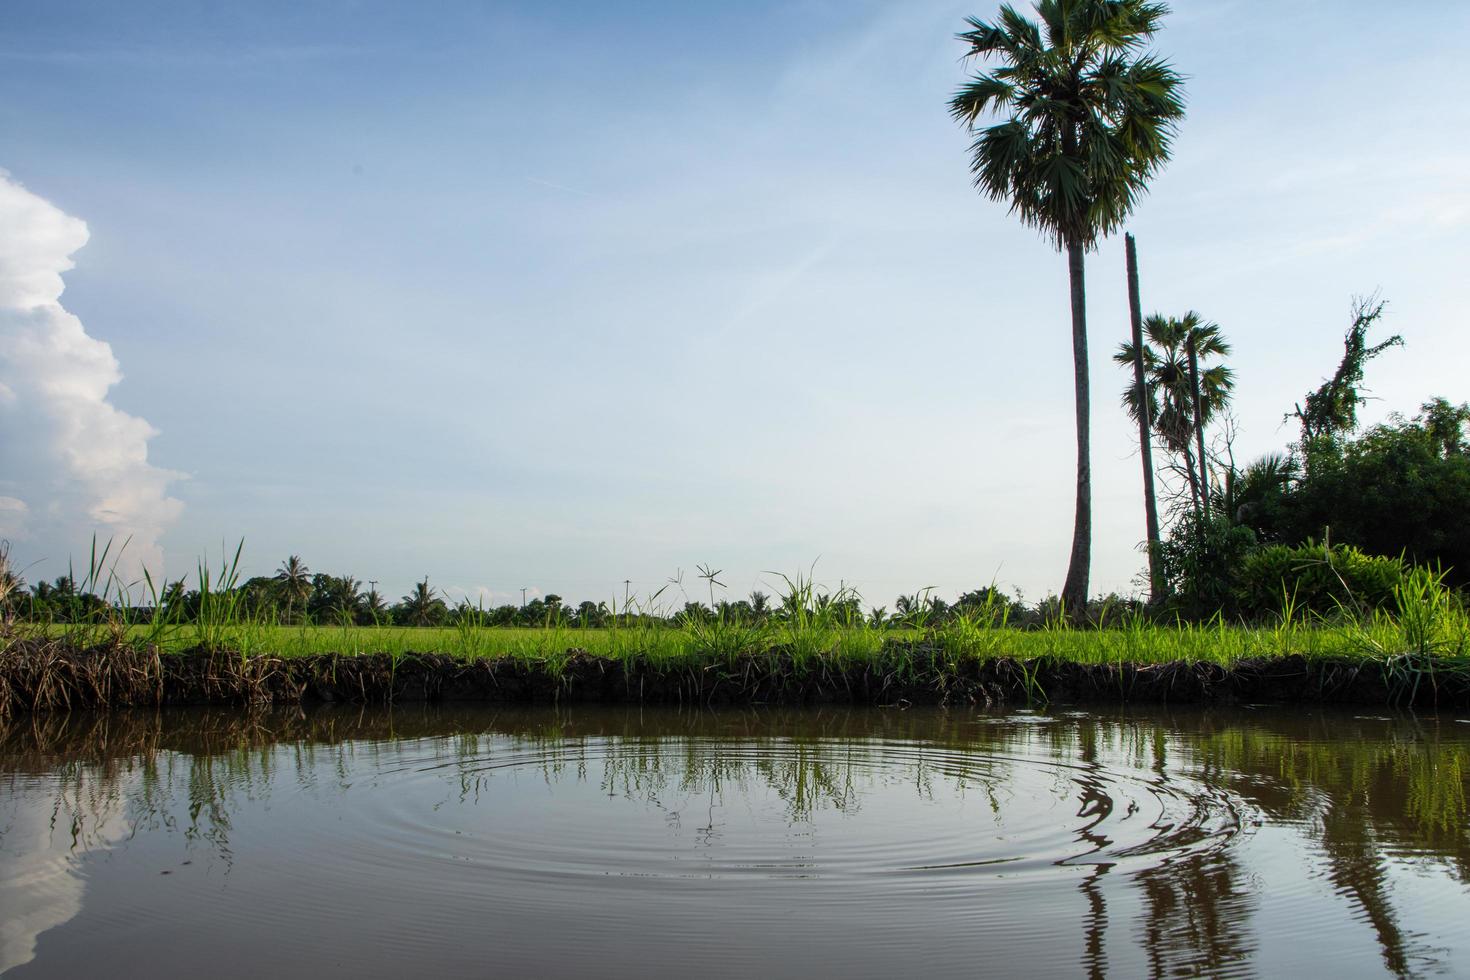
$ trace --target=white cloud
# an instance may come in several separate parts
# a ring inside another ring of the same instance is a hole
[[[61,306],[62,273],[74,267],[71,255],[88,242],[87,226],[0,172],[0,455],[0,522],[6,535],[29,542],[46,557],[63,558],[66,551],[85,547],[94,532],[100,540],[131,540],[118,571],[131,578],[144,566],[162,569],[161,533],[178,516],[183,504],[167,495],[168,484],[182,476],[148,463],[147,441],[157,433],[145,420],[119,410],[107,400],[109,389],[123,378],[110,345],[88,335],[79,319]]]

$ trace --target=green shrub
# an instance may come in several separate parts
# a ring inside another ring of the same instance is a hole
[[[1235,524],[1224,515],[1216,514],[1210,518],[1198,520],[1189,515],[1178,522],[1160,549],[1163,570],[1172,594],[1163,611],[1166,615],[1179,615],[1189,619],[1208,619],[1219,614],[1231,619],[1237,615],[1238,574],[1245,560],[1256,548],[1256,536],[1250,528]]]
[[[1297,608],[1326,614],[1343,607],[1359,611],[1394,607],[1396,589],[1404,580],[1408,570],[1401,559],[1369,555],[1350,545],[1325,546],[1309,542],[1300,546],[1272,545],[1257,549],[1244,558],[1237,576],[1237,600],[1241,612],[1254,618],[1281,611],[1285,598],[1290,597]]]

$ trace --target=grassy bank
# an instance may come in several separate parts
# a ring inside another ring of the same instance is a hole
[[[20,641],[57,642],[76,650],[117,644],[175,654],[200,649],[286,658],[338,655],[382,654],[392,658],[439,653],[467,662],[488,659],[556,664],[574,654],[623,663],[639,662],[655,666],[702,665],[742,657],[782,656],[797,664],[864,663],[923,648],[947,660],[1006,658],[1020,661],[1055,660],[1088,665],[1232,664],[1274,657],[1390,662],[1404,658],[1453,666],[1470,658],[1470,615],[1457,595],[1426,579],[1420,587],[1401,590],[1394,611],[1357,612],[1343,607],[1329,617],[1298,612],[1289,603],[1269,624],[1232,624],[1219,617],[1209,622],[1161,622],[1133,613],[1106,627],[1075,627],[1063,615],[1030,630],[1011,626],[1003,613],[987,608],[897,627],[794,602],[780,613],[754,621],[705,615],[669,619],[639,615],[614,616],[604,628],[584,628],[551,621],[539,628],[491,626],[472,614],[447,627],[286,624],[242,615],[231,603],[206,604],[193,622],[162,616],[135,622],[109,608],[78,623],[11,623],[0,631],[0,646]]]
[[[1349,660],[1378,659],[1410,651],[1432,652],[1440,659],[1456,660],[1470,651],[1470,635],[1450,622],[1422,637],[1410,636],[1396,619],[1385,616],[1367,620],[1301,621],[1254,627],[1215,622],[1160,625],[1140,620],[1115,628],[1077,629],[1062,623],[1032,631],[959,619],[934,627],[904,629],[810,625],[695,623],[596,628],[548,627],[348,627],[240,623],[211,627],[181,624],[160,632],[136,625],[119,631],[95,626],[56,625],[17,629],[16,636],[60,641],[81,649],[120,640],[129,645],[182,654],[205,646],[249,656],[264,654],[285,658],[336,655],[384,654],[393,657],[441,653],[463,660],[496,659],[554,662],[574,652],[617,661],[644,661],[657,664],[702,663],[731,656],[789,652],[799,659],[856,663],[875,658],[884,647],[927,646],[953,658],[1056,659],[1085,664],[1207,663],[1228,666],[1240,661],[1292,655]]]
[[[630,618],[604,629],[487,627],[469,619],[452,628],[286,626],[234,620],[132,624],[106,618],[79,624],[10,624],[0,652],[0,713],[120,705],[337,701],[459,700],[726,703],[1045,703],[1051,701],[1339,701],[1352,703],[1457,706],[1470,704],[1470,618],[1448,592],[1406,597],[1394,615],[1299,617],[1287,612],[1269,626],[1150,622],[1138,616],[1110,628],[1073,628],[1061,620],[1039,629],[1023,631],[984,615],[954,617],[941,623],[898,630],[798,614],[754,623],[692,618],[678,623]]]
[[[1097,627],[1073,627],[1062,614],[1026,630],[1010,625],[1006,607],[995,600],[936,619],[918,616],[899,624],[857,614],[853,604],[828,603],[801,580],[770,614],[754,619],[705,613],[667,617],[634,611],[612,615],[602,628],[578,628],[552,618],[541,628],[491,627],[476,610],[465,609],[449,627],[287,625],[247,614],[231,569],[214,583],[201,565],[198,598],[188,619],[158,603],[143,617],[128,603],[99,598],[70,622],[0,621],[0,712],[120,704],[482,698],[508,700],[847,701],[876,703],[1074,699],[1327,700],[1429,704],[1470,702],[1470,617],[1461,598],[1433,575],[1412,575],[1396,590],[1393,610],[1340,607],[1330,616],[1301,613],[1290,602],[1267,624],[1160,622],[1135,611]]]

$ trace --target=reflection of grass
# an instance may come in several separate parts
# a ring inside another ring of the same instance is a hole
[[[392,759],[391,746],[438,738],[455,761],[446,771],[470,780],[487,773],[486,760],[521,760],[551,778],[589,779],[605,791],[642,799],[761,788],[778,794],[794,819],[807,819],[814,810],[857,808],[885,758],[922,797],[945,783],[957,789],[1003,787],[1017,759],[1048,760],[1068,778],[1092,765],[1131,766],[1167,779],[1180,774],[1239,795],[1267,816],[1372,852],[1414,850],[1449,858],[1470,881],[1469,739],[1452,723],[1406,715],[1383,720],[1296,710],[1166,712],[1110,711],[1030,716],[1030,721],[963,711],[845,709],[682,711],[667,709],[418,706],[394,708],[320,708],[308,711],[179,710],[167,712],[53,713],[0,720],[0,777],[50,772],[73,807],[111,809],[129,796],[146,808],[182,795],[193,814],[217,828],[228,827],[232,792],[259,799],[292,778],[311,784],[330,771],[345,776],[357,757]]]
[[[513,763],[536,775],[532,783],[578,782],[655,808],[693,833],[718,837],[724,826],[713,808],[771,795],[773,809],[794,827],[831,814],[857,814],[880,788],[908,787],[927,805],[979,792],[999,821],[1015,800],[1016,779],[1031,764],[1054,769],[1060,795],[1076,794],[1095,775],[1149,776],[1148,786],[1208,789],[1240,799],[1272,825],[1301,834],[1303,858],[1355,906],[1355,920],[1372,929],[1390,972],[1414,973],[1425,942],[1396,905],[1391,866],[1447,870],[1461,882],[1470,881],[1469,732],[1450,720],[1408,715],[1378,719],[1296,709],[1073,712],[1015,717],[963,711],[822,709],[701,711],[412,705],[392,709],[334,708],[280,711],[59,712],[0,720],[0,786],[53,796],[56,833],[79,850],[108,844],[107,826],[178,834],[230,862],[234,828],[273,800],[305,792],[329,801],[356,784],[374,794],[395,792],[394,771],[422,773],[425,758],[465,802]],[[1110,887],[1096,887],[1108,864],[1080,884],[1096,915],[1087,924],[1102,943],[1109,919],[1146,943],[1157,974],[1212,974],[1249,957],[1258,929],[1251,859],[1243,849],[1220,848],[1158,862]],[[1104,905],[1127,881],[1135,881],[1137,901]],[[1124,911],[1137,905],[1137,924]]]

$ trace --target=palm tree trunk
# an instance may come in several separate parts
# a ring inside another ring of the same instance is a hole
[[[1144,370],[1142,320],[1135,241],[1131,234],[1125,234],[1127,275],[1134,355],[1135,384],[1139,395],[1138,416],[1141,462],[1142,460],[1148,560],[1151,602],[1157,602],[1163,598],[1165,586],[1160,565],[1160,536],[1154,485],[1154,473],[1151,452],[1151,427],[1150,408]]]
[[[1184,469],[1190,489],[1190,495],[1194,513],[1197,520],[1201,518],[1201,497],[1198,473],[1196,467],[1194,455],[1186,438],[1182,451],[1184,462]]]
[[[1195,339],[1191,334],[1187,341],[1187,347],[1195,431],[1197,441],[1201,508],[1206,520],[1210,515],[1209,486],[1205,446],[1203,432],[1204,427],[1201,410],[1201,399]]]
[[[1090,563],[1091,525],[1089,372],[1086,329],[1083,247],[1080,243],[1069,242],[1067,246],[1071,300],[1077,452],[1077,477],[1073,540],[1068,571],[1063,588],[1062,599],[1069,614],[1079,623],[1085,616]]]

